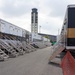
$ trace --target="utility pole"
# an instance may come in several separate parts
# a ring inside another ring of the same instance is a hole
[[[39,26],[39,33],[41,33],[41,26]]]
[[[58,30],[58,36],[59,34],[59,28]]]

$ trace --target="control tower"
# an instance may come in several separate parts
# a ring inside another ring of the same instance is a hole
[[[38,13],[36,8],[33,8],[31,14],[31,33],[39,34],[38,33]]]

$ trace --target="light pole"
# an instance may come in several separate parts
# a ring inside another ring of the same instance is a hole
[[[58,30],[58,36],[59,34],[59,28]]]
[[[39,33],[41,33],[41,26],[39,26]]]

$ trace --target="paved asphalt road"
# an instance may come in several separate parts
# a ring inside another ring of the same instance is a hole
[[[62,75],[62,70],[60,66],[58,65],[60,64],[56,64],[56,62],[59,63],[59,59],[57,57],[55,60],[54,59],[52,63],[48,64],[48,62],[50,55],[51,50],[49,46],[48,48],[40,49],[34,52],[29,53],[22,56],[20,56],[16,58],[11,58],[7,61],[3,62],[0,62],[0,75]]]

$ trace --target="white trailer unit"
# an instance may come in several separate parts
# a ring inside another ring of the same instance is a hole
[[[10,34],[18,36],[21,36],[22,38],[22,28],[19,27],[12,24],[1,19],[0,20],[0,32]]]
[[[24,29],[22,29],[22,37],[25,37],[26,35],[26,30]]]
[[[46,42],[50,42],[50,39],[43,37],[43,41]]]
[[[43,37],[37,34],[33,33],[32,34],[32,40],[33,42],[38,41],[42,41],[43,39],[41,38]]]

